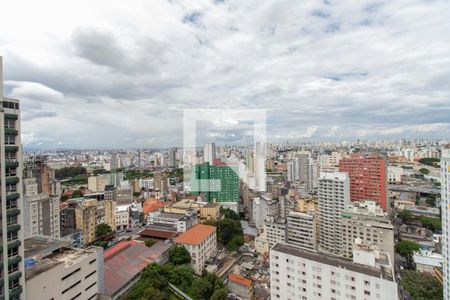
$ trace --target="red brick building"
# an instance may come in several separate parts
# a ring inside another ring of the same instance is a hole
[[[378,202],[382,208],[386,211],[388,207],[387,198],[386,162],[384,158],[376,155],[362,154],[354,154],[349,157],[341,159],[339,163],[339,168],[340,172],[346,172],[349,174],[350,182],[350,201],[358,201],[368,199]]]

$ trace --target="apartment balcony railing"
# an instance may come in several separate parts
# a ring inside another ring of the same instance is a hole
[[[16,192],[13,192],[6,195],[6,200],[8,201],[12,201],[16,200],[20,198],[20,194]]]
[[[10,216],[15,216],[20,214],[20,209],[16,208],[12,208],[7,210],[7,214],[8,218]]]
[[[12,135],[17,136],[18,134],[18,130],[13,128],[4,128],[5,132],[5,135]]]
[[[5,113],[4,116],[5,119],[13,120],[17,120],[18,119],[18,115],[17,114]]]
[[[8,266],[11,266],[22,261],[22,260],[21,256],[16,256],[8,260]]]
[[[20,230],[21,226],[20,224],[16,224],[8,226],[7,227],[7,233],[14,232],[16,232]]]
[[[19,166],[19,162],[15,159],[6,159],[5,162],[5,166],[8,168],[17,168]]]
[[[23,290],[21,286],[17,286],[19,287],[16,287],[10,290],[9,294],[10,296],[10,298],[12,298],[20,296],[22,294]]]
[[[5,145],[5,151],[8,152],[14,152],[18,151],[19,147],[15,145]]]
[[[16,184],[20,181],[19,177],[15,176],[9,176],[11,177],[7,177],[5,181],[5,183],[9,185]]]

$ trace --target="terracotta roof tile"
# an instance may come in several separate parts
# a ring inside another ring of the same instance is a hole
[[[208,235],[216,231],[216,227],[202,224],[197,224],[191,228],[184,233],[179,236],[175,239],[175,243],[182,244],[189,244],[196,245],[200,244],[203,240],[205,240]]]

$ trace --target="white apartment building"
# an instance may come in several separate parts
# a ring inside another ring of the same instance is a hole
[[[63,300],[76,299],[84,299],[88,300],[97,299],[98,294],[103,292],[103,272],[103,249],[98,247],[89,247],[85,249],[69,248],[68,241],[59,239],[50,239],[46,237],[39,236],[25,239],[26,259],[28,266],[25,271],[27,299],[38,300],[59,299]]]
[[[279,211],[278,200],[272,200],[269,195],[263,195],[260,197],[255,197],[252,202],[252,220],[256,227],[260,231],[264,229],[265,219],[269,216],[277,216]]]
[[[398,299],[397,292],[397,285],[394,279],[390,261],[387,254],[373,253],[360,251],[355,254],[355,262],[315,252],[301,250],[292,246],[277,244],[270,252],[270,265],[271,299],[292,300],[327,299],[335,300],[342,299],[357,300],[361,299],[370,300]]]
[[[442,246],[443,262],[443,274],[444,280],[443,284],[444,288],[444,300],[450,300],[450,249],[449,245],[450,241],[450,149],[442,149],[441,168],[441,189],[442,221],[443,247]]]
[[[286,241],[287,231],[287,227],[286,220],[284,219],[277,219],[272,216],[270,216],[266,218],[265,223],[265,233],[267,241],[269,245],[269,249],[270,249],[278,243],[285,243]]]
[[[294,211],[289,211],[287,218],[287,236],[286,240],[288,244],[304,250],[316,251],[317,247],[317,237],[315,216],[315,212],[312,210],[308,210],[304,212]]]
[[[405,170],[404,168],[395,166],[388,166],[387,169],[388,180],[388,184],[401,184],[402,182],[402,176],[406,175]]]
[[[191,264],[196,274],[201,274],[205,266],[206,261],[211,257],[215,255],[217,251],[217,246],[216,227],[202,224],[197,224],[176,238],[174,242],[176,244],[184,246],[187,249],[191,256]]]
[[[319,180],[318,197],[319,219],[319,250],[330,254],[341,255],[342,249],[342,227],[341,223],[342,217],[342,213],[350,202],[350,184],[348,174],[341,172],[334,172],[332,173],[321,173]]]
[[[146,188],[144,189],[149,190],[153,189],[153,179],[151,178],[147,179],[139,179],[139,184],[140,188]]]
[[[376,245],[378,249],[388,253],[391,258],[394,258],[394,226],[392,225],[388,216],[383,210],[377,202],[369,200],[359,202],[352,202],[342,214],[343,245],[342,254],[344,257],[351,258],[353,251],[356,238],[363,243],[369,245]]]

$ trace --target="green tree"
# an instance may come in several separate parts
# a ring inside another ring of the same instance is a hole
[[[72,167],[66,167],[59,169],[55,171],[55,177],[60,180],[69,178],[74,177],[77,175],[83,174],[87,174],[87,172],[85,168],[80,166],[76,166]]]
[[[403,223],[408,223],[412,221],[414,219],[412,213],[410,211],[406,210],[401,210],[397,215],[398,217],[402,219]]]
[[[436,197],[435,195],[431,195],[427,197],[426,200],[427,205],[431,206],[432,207],[436,207]]]
[[[171,283],[185,291],[191,286],[194,280],[194,277],[192,268],[188,265],[178,265],[173,268],[173,274],[171,278],[170,279],[170,283]]]
[[[419,272],[406,270],[401,273],[401,279],[400,284],[402,288],[408,291],[413,299],[443,299],[443,291],[442,286],[435,277],[429,274],[423,272]]]
[[[102,237],[104,237],[109,235],[113,232],[112,231],[111,227],[107,224],[102,223],[104,224],[99,224],[96,228],[96,234],[97,238]]]
[[[225,300],[229,297],[228,296],[229,291],[226,289],[225,288],[216,290],[215,291],[211,297],[210,300]]]
[[[434,232],[440,232],[442,229],[442,224],[441,219],[434,218],[422,216],[423,217],[419,217],[419,220],[422,224],[422,226]]]
[[[402,240],[395,245],[395,251],[402,256],[409,259],[412,255],[414,251],[419,251],[420,247],[419,244],[416,243],[412,241],[406,240]]]
[[[139,192],[134,192],[133,195],[134,197],[138,197],[142,194]]]
[[[169,251],[169,260],[175,265],[179,265],[186,264],[190,263],[191,259],[191,257],[189,253],[184,246],[173,246]]]
[[[228,208],[221,208],[220,211],[221,214],[226,218],[234,220],[240,220],[240,218],[238,214],[234,211]]]
[[[65,201],[69,199],[69,196],[67,195],[61,195],[60,201]]]
[[[426,168],[422,168],[418,170],[420,171],[419,172],[426,175],[429,174],[430,171]]]
[[[144,289],[142,293],[142,296],[138,299],[141,300],[162,300],[166,299],[165,295],[160,291],[156,289],[153,287],[149,287],[145,289]]]
[[[98,241],[94,243],[95,246],[104,248],[105,250],[108,246],[108,241],[100,240],[102,241]]]
[[[83,194],[81,190],[75,190],[74,192],[73,190],[72,197],[73,198],[80,198],[84,195]]]
[[[158,242],[157,240],[153,240],[149,239],[151,240],[147,240],[144,242],[147,247],[151,247],[152,246]]]
[[[438,158],[423,158],[419,160],[419,163],[435,167],[437,167],[439,162],[440,162],[440,159]]]
[[[95,177],[96,176],[100,174],[105,174],[110,173],[110,172],[103,168],[98,168],[100,169],[94,169],[92,173]]]
[[[195,300],[209,300],[214,292],[214,287],[207,279],[203,278],[198,280],[197,280],[193,282],[192,289],[192,295]]]

